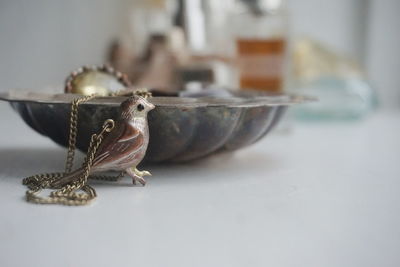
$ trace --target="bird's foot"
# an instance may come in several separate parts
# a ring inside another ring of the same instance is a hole
[[[146,180],[142,177],[147,176],[151,176],[151,173],[147,171],[140,171],[136,168],[131,168],[127,170],[127,173],[132,177],[132,181],[135,185],[138,183],[142,184],[143,186],[146,184]]]
[[[135,170],[133,170],[136,175],[141,177],[146,176],[151,176],[151,173],[149,171],[145,171],[144,169],[144,171],[140,171],[136,168],[133,169]]]

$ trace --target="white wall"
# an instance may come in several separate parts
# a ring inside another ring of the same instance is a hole
[[[367,47],[366,60],[367,71],[371,80],[377,88],[381,99],[382,105],[389,108],[400,107],[400,13],[400,1],[396,0],[375,0],[371,1],[370,12],[368,23],[369,33],[366,40]]]
[[[357,60],[362,61],[364,57],[364,42],[366,30],[365,24],[368,1],[362,0],[337,0],[333,1],[309,0],[288,0],[289,9],[291,17],[291,26],[295,35],[300,36],[308,36],[320,41],[339,52],[349,56]]]
[[[37,0],[33,1],[27,0],[0,0],[0,90],[5,91],[11,88],[41,88],[48,85],[62,85],[67,74],[78,67],[85,64],[99,64],[103,62],[104,54],[111,39],[117,35],[123,20],[121,14],[127,1],[120,1],[116,4],[110,0]]]

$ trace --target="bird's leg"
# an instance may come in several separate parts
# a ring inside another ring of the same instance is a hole
[[[146,184],[146,180],[142,177],[147,176],[151,176],[151,173],[147,171],[140,171],[135,167],[130,168],[126,169],[127,174],[132,177],[132,181],[134,185],[135,184],[138,182],[144,186]]]

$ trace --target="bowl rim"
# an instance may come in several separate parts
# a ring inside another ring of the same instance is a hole
[[[316,101],[316,98],[305,95],[280,93],[276,94],[269,94],[252,91],[247,91],[243,92],[239,92],[244,95],[228,97],[186,97],[164,96],[156,96],[149,99],[150,102],[158,107],[179,107],[183,108],[206,107],[245,107],[268,106],[288,106],[301,103]],[[10,90],[12,91],[0,93],[0,100],[11,102],[25,102],[47,104],[70,104],[73,99],[84,96],[83,95],[75,94],[57,94],[18,90]],[[121,102],[127,98],[123,96],[113,97],[100,97],[100,96],[81,104],[82,105],[96,105],[119,106]]]

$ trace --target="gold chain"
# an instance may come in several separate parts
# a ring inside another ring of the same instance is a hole
[[[94,189],[87,184],[87,182],[96,152],[102,141],[105,133],[113,130],[114,126],[114,120],[108,120],[104,123],[102,131],[98,134],[94,134],[92,135],[87,155],[83,164],[83,174],[77,177],[74,181],[63,186],[61,189],[51,192],[49,197],[42,197],[38,195],[42,189],[56,189],[51,184],[69,173],[48,173],[36,175],[23,179],[23,184],[28,186],[29,189],[26,193],[26,197],[27,201],[39,204],[52,204],[75,205],[83,205],[87,204],[96,197],[96,193]],[[83,193],[77,193],[77,191],[82,189]]]
[[[87,178],[108,181],[117,181],[125,175],[125,171],[116,176],[89,176],[93,161],[98,148],[103,140],[105,133],[111,132],[114,128],[115,124],[113,120],[109,119],[104,122],[101,132],[98,134],[92,134],[87,154],[83,164],[83,173],[73,181],[64,185],[59,189],[52,186],[53,182],[71,173],[73,165],[76,147],[76,143],[78,122],[78,110],[79,104],[86,102],[96,97],[96,95],[90,95],[73,100],[71,104],[69,137],[67,154],[65,168],[65,172],[47,173],[35,175],[23,179],[23,184],[27,186],[26,198],[28,202],[39,204],[58,204],[75,206],[89,204],[96,196],[96,190],[87,184]],[[131,92],[133,94],[141,96],[146,98],[151,97],[151,93],[145,89]],[[38,195],[43,189],[54,189],[47,198]],[[126,90],[112,94],[112,96],[125,95],[130,92]],[[77,193],[78,189],[84,193]]]
[[[72,169],[75,154],[76,144],[77,133],[78,119],[78,107],[80,103],[89,101],[89,100],[94,98],[95,97],[94,93],[93,95],[86,96],[84,97],[78,98],[72,101],[71,106],[70,118],[69,137],[69,142],[68,146],[67,157],[65,167],[65,173],[70,173]]]

